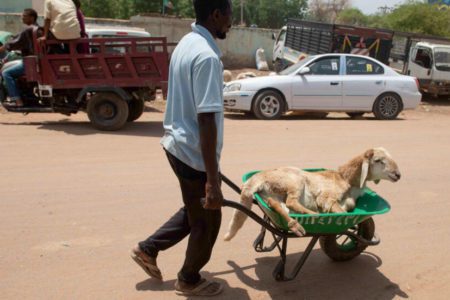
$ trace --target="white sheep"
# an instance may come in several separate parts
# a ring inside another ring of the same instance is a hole
[[[253,72],[242,72],[237,75],[236,80],[240,80],[241,79],[257,77],[257,75]]]
[[[231,72],[232,71],[226,70],[224,70],[223,73],[223,78],[224,82],[229,82],[233,80],[233,76]]]
[[[252,176],[243,186],[241,196],[241,204],[250,209],[253,202],[253,193],[259,193],[272,209],[279,213],[287,222],[290,230],[299,236],[303,236],[305,232],[300,224],[289,216],[289,211],[306,214],[347,212],[353,210],[356,204],[356,199],[362,194],[368,180],[377,183],[381,180],[388,180],[395,182],[399,180],[401,176],[397,165],[388,152],[382,148],[373,148],[354,158],[347,163],[339,167],[337,171],[329,170],[317,172],[308,172],[292,167],[279,168],[260,172]],[[224,238],[227,241],[231,240],[244,223],[247,217],[242,211],[235,210],[227,232]]]

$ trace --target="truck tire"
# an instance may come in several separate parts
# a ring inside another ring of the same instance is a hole
[[[375,102],[373,108],[373,112],[376,118],[380,120],[394,120],[403,109],[403,104],[401,98],[397,94],[391,93],[386,93],[379,96]]]
[[[101,92],[96,94],[92,96],[88,103],[87,107],[87,111],[89,119],[93,125],[95,127],[100,130],[109,131],[113,131],[121,129],[125,124],[127,120],[129,113],[128,103],[116,94],[111,92]]]
[[[143,114],[145,106],[144,101],[140,99],[132,99],[132,100],[128,102],[129,114],[127,120],[127,122],[132,122],[136,120]]]
[[[257,118],[263,120],[272,120],[279,119],[283,113],[285,108],[285,104],[284,100],[282,96],[279,92],[272,90],[265,90],[257,95],[253,103],[252,107],[252,111]]]

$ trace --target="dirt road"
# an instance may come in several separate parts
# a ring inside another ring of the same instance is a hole
[[[17,114],[0,113],[0,294],[2,299],[179,299],[174,293],[173,284],[185,252],[185,241],[160,255],[159,260],[165,279],[164,284],[151,280],[130,259],[129,250],[138,241],[145,238],[172,215],[181,205],[176,179],[172,173],[160,147],[163,113],[157,109],[149,109],[139,121],[118,132],[108,133],[93,130],[84,114],[68,117],[52,114],[22,116]],[[276,252],[259,254],[254,252],[252,243],[260,227],[250,220],[232,242],[223,242],[222,237],[232,213],[230,209],[223,209],[223,225],[210,263],[206,266],[204,276],[213,276],[227,286],[220,299],[450,299],[450,265],[448,258],[450,247],[450,158],[450,110],[448,106],[425,105],[415,111],[403,113],[397,121],[351,120],[343,114],[335,114],[324,120],[307,119],[297,116],[288,116],[278,121],[269,122],[247,119],[237,114],[227,114],[225,122],[225,144],[222,163],[222,171],[238,183],[242,174],[250,170],[287,165],[334,168],[368,148],[379,145],[387,148],[398,162],[403,176],[399,183],[384,182],[370,186],[391,203],[392,212],[375,217],[376,229],[382,241],[379,246],[368,248],[368,252],[349,262],[335,263],[328,259],[317,245],[296,281],[284,283],[275,282],[271,274],[278,258]],[[289,259],[295,259],[307,244],[306,238],[291,241]],[[237,194],[225,187],[225,197],[237,201]]]

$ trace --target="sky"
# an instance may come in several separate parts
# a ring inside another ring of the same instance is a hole
[[[359,8],[363,13],[367,14],[371,14],[377,12],[379,6],[380,7],[388,5],[386,6],[392,7],[398,4],[405,2],[405,0],[351,0],[352,5],[355,7]]]

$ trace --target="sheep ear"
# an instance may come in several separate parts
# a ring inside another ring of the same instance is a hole
[[[378,180],[374,180],[375,184],[379,184],[380,180],[381,179],[376,179]]]
[[[366,179],[368,174],[369,166],[369,161],[366,159],[364,159],[362,165],[361,170],[360,187],[361,188],[363,188],[365,184]]]

